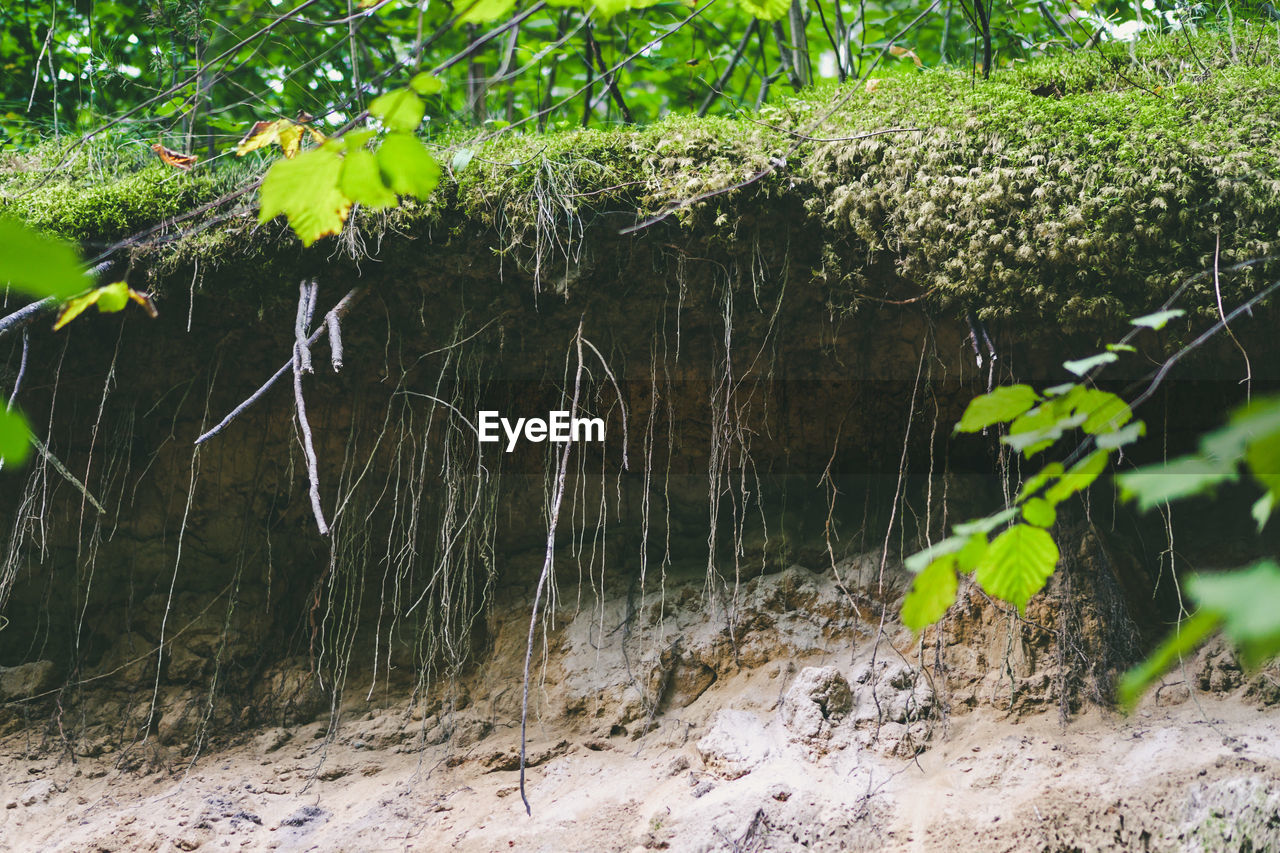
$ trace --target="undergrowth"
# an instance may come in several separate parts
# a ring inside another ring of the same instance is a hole
[[[871,90],[826,86],[737,119],[673,117],[647,127],[503,135],[485,143],[444,128],[434,142],[458,168],[431,198],[387,213],[353,215],[352,233],[334,243],[339,253],[355,258],[420,250],[397,235],[426,236],[436,252],[452,240],[484,235],[494,249],[531,272],[537,290],[550,278],[568,279],[587,231],[620,228],[663,214],[700,240],[732,244],[790,199],[804,208],[804,220],[778,224],[816,234],[823,246],[819,282],[837,307],[854,308],[877,299],[921,296],[938,309],[973,308],[981,318],[1037,316],[1048,307],[1068,331],[1144,313],[1179,280],[1217,258],[1223,266],[1277,251],[1280,190],[1269,167],[1280,157],[1280,37],[1273,25],[1241,24],[1225,30],[1170,34],[1037,60],[983,81],[963,72],[895,67],[878,75]],[[72,177],[48,174],[17,156],[0,178],[5,207],[36,225],[101,246],[218,196],[262,167],[244,162],[185,175],[148,162],[149,150],[116,142],[77,153]],[[294,256],[293,239],[233,214],[246,208],[243,196],[229,206],[118,251],[133,251],[154,286],[251,257]],[[257,288],[293,290],[294,276],[267,264]],[[1201,287],[1193,306],[1211,312],[1212,296]],[[1244,275],[1232,285],[1245,293],[1258,276]],[[890,280],[874,271],[893,268]]]

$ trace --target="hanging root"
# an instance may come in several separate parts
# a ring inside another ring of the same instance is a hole
[[[551,500],[544,562],[535,592],[523,669],[523,694],[521,710],[521,741],[519,775],[519,790],[527,814],[531,816],[531,807],[526,794],[527,724],[529,696],[529,677],[535,633],[544,592],[551,578],[554,564],[555,536],[564,492],[567,469],[572,443],[566,443],[558,454],[556,478]],[[576,415],[579,407],[581,382],[583,370],[583,351],[582,322],[580,321],[576,335],[577,363],[572,400],[569,412],[571,418]]]
[[[292,369],[294,361],[292,357],[257,390],[212,428],[198,437],[194,443],[200,445],[223,431],[227,426],[266,394],[276,382]],[[367,286],[360,286],[349,291],[334,307],[329,313],[335,317],[334,325],[367,293]],[[331,326],[327,324],[319,327],[306,338],[307,346],[313,345]]]
[[[317,458],[315,453],[311,428],[307,416],[301,376],[312,371],[307,330],[315,307],[317,287],[315,281],[305,281],[301,282],[297,318],[295,326],[296,336],[293,365],[295,403],[297,423],[301,433],[309,484],[309,495],[314,516],[321,535],[328,535],[329,527],[325,519],[321,503]]]

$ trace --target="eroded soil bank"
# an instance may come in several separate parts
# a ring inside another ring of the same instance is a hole
[[[679,849],[1192,849],[1264,849],[1275,842],[1276,675],[1245,675],[1221,647],[1190,661],[1130,720],[1108,712],[1115,675],[1140,657],[1178,611],[1168,559],[1175,531],[1179,569],[1234,567],[1258,549],[1247,512],[1227,501],[1143,519],[1099,492],[1062,513],[1060,574],[1020,617],[969,588],[945,622],[917,639],[895,617],[907,580],[901,559],[954,523],[996,507],[1022,472],[990,436],[950,438],[966,400],[998,380],[1060,381],[1060,359],[1099,344],[1053,328],[977,327],[966,316],[888,304],[848,314],[810,272],[821,259],[785,232],[728,255],[596,246],[557,283],[453,255],[429,272],[406,262],[321,279],[322,312],[353,286],[369,288],[344,325],[344,366],[335,375],[321,346],[303,383],[329,535],[317,533],[289,378],[197,451],[192,443],[290,358],[294,310],[285,297],[246,302],[247,278],[203,298],[172,290],[160,318],[93,318],[62,336],[32,333],[22,404],[47,437],[47,450],[24,472],[4,472],[0,655],[0,845],[22,849]],[[1241,395],[1231,348],[1201,352],[1143,413],[1172,455]],[[476,441],[470,424],[481,409],[528,417],[573,404],[607,422],[604,444],[573,446],[562,480],[558,445],[527,444],[510,454]],[[517,790],[523,670],[535,600],[527,748],[529,818]],[[1255,391],[1274,381],[1275,349],[1259,322],[1237,332],[1254,357]],[[1169,342],[1152,339],[1120,379],[1138,376]],[[549,509],[563,493],[545,592]],[[993,340],[979,368],[968,336]]]

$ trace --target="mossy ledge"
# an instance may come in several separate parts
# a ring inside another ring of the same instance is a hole
[[[1134,45],[1078,52],[1002,71],[986,82],[956,71],[886,68],[871,87],[819,89],[735,119],[672,118],[649,127],[510,135],[479,145],[438,138],[446,164],[450,148],[471,147],[476,157],[424,204],[407,203],[389,215],[357,214],[339,253],[332,238],[306,254],[278,223],[258,227],[246,203],[251,194],[128,245],[135,276],[161,292],[170,278],[186,287],[195,271],[253,271],[253,299],[292,298],[297,268],[346,255],[352,264],[375,247],[383,260],[402,252],[475,252],[478,243],[534,272],[535,284],[586,235],[622,228],[699,195],[751,183],[681,209],[656,228],[668,237],[676,227],[700,250],[744,257],[763,233],[787,230],[813,250],[799,255],[833,307],[845,311],[876,300],[918,297],[939,310],[975,309],[985,319],[1053,316],[1065,332],[1095,328],[1153,309],[1184,279],[1217,263],[1222,267],[1271,255],[1280,247],[1280,38],[1275,27],[1244,23],[1229,31],[1148,38]],[[121,246],[113,242],[242,187],[250,167],[188,175],[116,160],[112,170],[67,168],[68,177],[38,185],[28,160],[0,176],[5,208],[51,232],[82,241],[92,253]],[[1251,293],[1272,270],[1264,264],[1221,282],[1228,301]],[[1188,308],[1216,311],[1212,279],[1206,277],[1185,297]],[[751,182],[769,163],[784,164]]]

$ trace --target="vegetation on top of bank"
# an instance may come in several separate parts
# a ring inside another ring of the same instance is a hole
[[[436,244],[452,235],[489,233],[495,248],[532,267],[565,240],[553,232],[582,228],[613,211],[599,227],[614,229],[663,214],[727,252],[745,251],[764,234],[778,234],[774,211],[803,209],[805,240],[820,239],[821,268],[834,305],[854,308],[865,299],[926,297],[935,307],[972,307],[986,318],[1051,313],[1068,329],[1138,315],[1162,301],[1181,280],[1215,262],[1225,266],[1273,254],[1280,239],[1280,184],[1273,167],[1280,159],[1280,38],[1274,25],[1243,23],[1219,32],[1180,32],[1039,59],[983,79],[961,71],[923,70],[894,58],[864,86],[825,86],[735,118],[671,117],[649,126],[499,135],[490,141],[471,142],[457,130],[431,140],[447,173],[435,195],[392,211],[352,216],[354,227],[374,232],[429,230]],[[0,176],[1,208],[46,231],[82,241],[93,251],[109,248],[138,252],[157,280],[198,260],[207,272],[229,258],[276,253],[281,231],[258,226],[246,212],[251,192],[131,244],[126,237],[243,188],[271,159],[261,153],[232,165],[182,172],[160,165],[144,147],[116,141],[86,145],[54,176],[40,170],[66,155],[51,144],[9,161]],[[1253,291],[1262,268],[1223,280],[1225,299]],[[1211,310],[1211,284],[1189,294],[1189,307]]]

